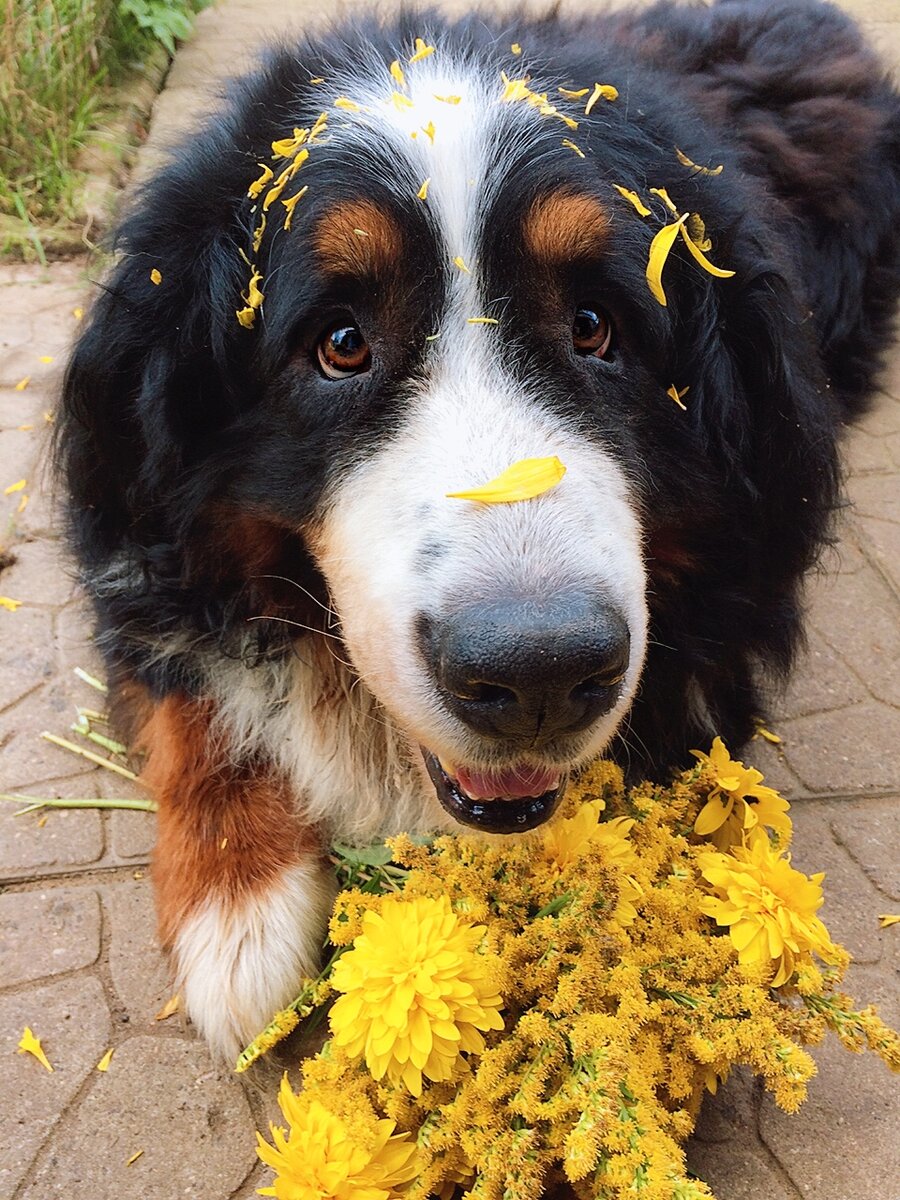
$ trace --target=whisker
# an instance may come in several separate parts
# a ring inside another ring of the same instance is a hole
[[[343,638],[316,627],[299,622],[295,620],[272,615],[259,615],[245,618],[248,622],[255,621],[275,621],[287,624],[338,642],[343,644]]]

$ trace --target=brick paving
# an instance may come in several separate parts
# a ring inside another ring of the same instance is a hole
[[[3,804],[0,815],[0,1200],[170,1199],[247,1200],[266,1177],[254,1162],[252,1130],[269,1119],[275,1066],[239,1080],[214,1062],[180,1015],[154,1020],[170,991],[165,964],[155,944],[148,869],[154,818],[138,812],[59,811],[17,817]],[[754,742],[748,757],[794,801],[796,866],[827,871],[825,920],[856,957],[847,989],[880,1004],[887,1019],[900,1023],[897,981],[900,929],[880,931],[875,916],[900,904],[900,844],[896,821],[900,763],[900,349],[892,356],[874,412],[846,440],[851,508],[843,519],[842,540],[811,587],[810,650],[775,713],[783,747]],[[44,471],[49,424],[61,364],[100,269],[86,260],[39,266],[0,266],[0,552],[12,560],[0,572],[0,593],[23,601],[15,614],[0,610],[0,790],[69,797],[135,795],[133,786],[39,739],[43,729],[65,734],[77,706],[98,707],[98,694],[73,675],[72,667],[97,668],[83,606],[61,558],[52,492]],[[878,1061],[827,1044],[816,1052],[820,1073],[799,1116],[787,1118],[746,1078],[738,1076],[706,1105],[691,1151],[692,1164],[723,1200],[899,1200],[900,1112],[897,1087]],[[201,12],[193,40],[179,51],[136,166],[138,177],[154,168],[165,145],[207,106],[221,79],[247,63],[264,33],[310,25],[313,5],[298,2],[289,12],[272,0],[232,0]],[[847,0],[890,66],[900,64],[900,0]],[[55,1067],[52,1075],[14,1049],[26,1023],[39,1033]],[[94,1068],[109,1047],[115,1051],[107,1074]],[[25,477],[25,491],[5,496],[2,489]]]

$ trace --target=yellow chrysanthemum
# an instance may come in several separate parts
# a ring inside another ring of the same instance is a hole
[[[790,839],[793,824],[787,815],[790,805],[773,789],[762,785],[763,774],[754,768],[747,768],[740,760],[732,760],[721,738],[715,737],[709,755],[697,750],[690,751],[713,777],[715,785],[695,822],[694,830],[699,836],[707,838],[723,851],[742,842],[748,832],[759,826],[772,829],[785,845]]]
[[[398,897],[384,901],[380,913],[366,912],[361,933],[335,966],[331,983],[342,994],[331,1009],[330,1019],[334,1040],[353,1059],[363,1058],[374,1079],[388,1078],[394,1084],[401,1082],[415,1096],[421,1095],[423,1075],[433,1081],[448,1080],[460,1052],[481,1053],[485,1046],[482,1031],[503,1029],[493,957],[477,952],[485,933],[485,927],[464,924],[453,912],[448,899]]]
[[[395,1124],[392,1120],[366,1120],[358,1114],[351,1125],[306,1094],[295,1095],[284,1076],[279,1095],[279,1106],[291,1127],[289,1133],[279,1127],[271,1126],[273,1147],[258,1134],[258,1156],[277,1173],[273,1186],[259,1190],[261,1195],[275,1196],[277,1200],[393,1200],[417,1173],[416,1146],[408,1133],[394,1134]]]
[[[618,817],[601,823],[600,816],[605,806],[602,800],[596,799],[582,804],[573,817],[554,820],[541,834],[543,854],[558,874],[575,864],[588,849],[600,848],[607,863],[616,868],[620,881],[619,899],[613,915],[619,924],[627,927],[637,915],[633,902],[643,894],[643,890],[632,874],[638,867],[638,858],[627,837],[636,823],[632,818]]]
[[[787,982],[794,973],[797,958],[813,951],[826,962],[837,961],[838,955],[825,926],[815,914],[823,903],[822,872],[809,877],[791,867],[789,859],[773,848],[766,833],[758,828],[750,833],[745,846],[736,846],[731,853],[709,852],[700,854],[697,860],[703,877],[713,886],[715,894],[701,904],[701,910],[721,925],[727,927],[741,964],[773,962],[776,970],[770,986],[777,987]]]

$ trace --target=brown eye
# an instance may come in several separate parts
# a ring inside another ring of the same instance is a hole
[[[600,308],[580,307],[576,312],[573,323],[573,343],[576,353],[583,356],[605,357],[609,352],[612,340],[612,323]]]
[[[369,346],[357,325],[342,322],[329,330],[319,342],[317,346],[317,355],[319,366],[326,377],[336,380],[350,377],[368,370],[371,363],[371,354]]]

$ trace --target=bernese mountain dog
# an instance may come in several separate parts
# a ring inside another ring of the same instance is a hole
[[[666,777],[718,733],[737,752],[764,711],[766,681],[787,671],[801,635],[801,582],[826,540],[840,494],[839,428],[864,408],[887,340],[898,282],[900,104],[876,59],[838,8],[803,0],[723,0],[514,23],[482,15],[453,22],[433,12],[361,21],[272,51],[134,200],[117,236],[120,253],[69,364],[57,429],[72,545],[93,608],[114,702],[159,808],[154,874],[161,938],[171,952],[188,1013],[215,1046],[229,1053],[264,1026],[318,961],[332,892],[324,848],[396,832],[472,826],[495,834],[532,828],[550,816],[570,773],[606,753],[635,777]],[[558,457],[567,470],[559,485],[521,503],[451,499],[525,459]]]

